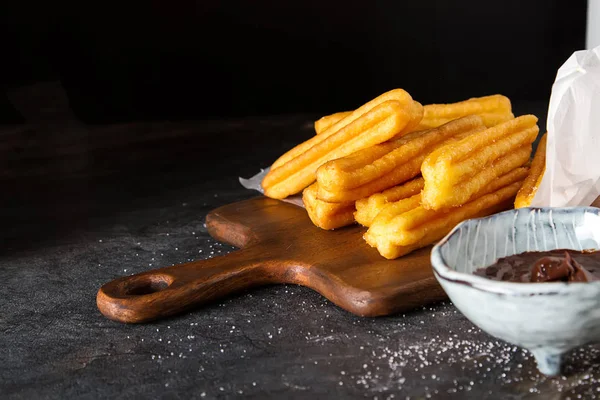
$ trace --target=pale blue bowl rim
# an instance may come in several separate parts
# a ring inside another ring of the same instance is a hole
[[[600,208],[592,207],[533,207],[529,208],[512,209],[485,217],[467,220],[460,223],[432,248],[431,255],[431,262],[436,279],[443,280],[485,291],[501,294],[519,296],[546,295],[565,295],[581,291],[581,285],[593,286],[600,292],[600,281],[587,283],[565,283],[561,282],[543,283],[527,283],[496,281],[468,273],[458,272],[448,266],[442,254],[442,248],[449,245],[449,240],[454,234],[470,224],[491,219],[497,219],[505,215],[528,210],[535,211],[558,213],[592,213],[600,216]],[[570,246],[564,246],[563,249],[570,249]],[[485,267],[489,265],[481,265]]]

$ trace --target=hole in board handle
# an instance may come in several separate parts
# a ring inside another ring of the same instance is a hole
[[[122,288],[125,295],[130,295],[134,296],[141,295],[145,295],[161,291],[169,287],[173,280],[172,277],[165,275],[144,275],[146,276],[133,277],[125,282]]]

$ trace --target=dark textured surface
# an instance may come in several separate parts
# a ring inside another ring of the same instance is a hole
[[[138,125],[92,129],[79,126],[35,128],[23,145],[25,150],[5,169],[3,184],[11,195],[3,197],[0,260],[4,286],[0,292],[0,397],[12,399],[53,398],[379,398],[538,398],[542,399],[591,398],[600,395],[600,346],[587,346],[569,354],[564,376],[550,380],[537,374],[533,357],[478,330],[448,302],[391,317],[372,319],[354,317],[307,289],[294,286],[276,286],[255,290],[177,317],[146,325],[125,325],[104,319],[95,308],[95,294],[100,285],[119,276],[161,266],[210,257],[234,250],[209,238],[203,225],[206,213],[212,208],[256,195],[241,188],[236,177],[251,175],[285,149],[312,134],[309,116],[221,123]],[[55,143],[54,154],[39,153],[34,158],[35,144]],[[133,132],[138,144],[126,145],[128,141],[113,132]],[[213,134],[225,147],[209,147],[209,133]],[[26,169],[32,158],[46,167],[39,169]],[[108,149],[101,149],[101,138],[110,138],[114,141]],[[8,128],[1,131],[5,144],[22,139],[6,139]],[[68,141],[84,131],[87,139]],[[531,105],[522,112],[536,112]]]

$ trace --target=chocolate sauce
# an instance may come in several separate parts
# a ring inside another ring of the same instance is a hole
[[[570,250],[554,250],[545,252],[527,252],[499,259],[496,263],[488,267],[477,269],[473,274],[495,280],[518,282],[587,282],[600,280],[600,251],[589,251],[581,252]]]

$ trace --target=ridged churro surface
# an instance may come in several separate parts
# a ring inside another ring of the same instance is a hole
[[[417,102],[413,101],[409,94],[400,88],[382,95],[361,107],[345,118],[332,125],[324,133],[315,136],[291,150],[282,156],[272,165],[271,169],[262,182],[265,195],[273,198],[282,199],[294,194],[298,193],[311,184],[316,178],[316,169],[327,161],[346,156],[357,151],[386,141],[411,130],[419,123],[423,112],[422,106]]]
[[[422,194],[422,201],[424,208],[436,210],[459,206],[470,201],[474,195],[499,177],[528,162],[531,154],[531,146],[538,133],[537,118],[532,115],[525,115],[468,136],[460,140],[441,146],[426,157],[421,167],[421,171],[425,181],[425,185]]]
[[[417,129],[425,129],[439,126],[452,120],[469,115],[479,115],[487,127],[491,127],[514,118],[511,103],[507,97],[500,95],[492,95],[475,98],[471,98],[467,100],[455,103],[445,104],[431,104],[424,106],[424,115],[422,120]]]
[[[513,170],[495,180],[480,192],[469,202],[460,207],[439,211],[425,209],[421,204],[421,195],[417,194],[409,198],[388,204],[379,213],[364,236],[365,240],[372,246],[377,248],[381,255],[390,259],[399,257],[417,249],[434,243],[446,235],[455,225],[464,220],[487,215],[509,208],[515,196],[528,172],[528,168],[522,167]]]
[[[430,104],[424,106],[424,115],[416,130],[430,129],[444,124],[452,120],[469,115],[479,115],[487,127],[490,127],[514,118],[511,103],[507,97],[500,95],[492,95],[476,98],[471,98],[467,100],[455,103],[443,104]],[[320,134],[330,125],[351,114],[348,110],[347,112],[340,112],[322,117],[314,123],[316,134]]]
[[[479,116],[474,115],[457,119],[439,127],[428,130],[410,133],[400,139],[396,139],[358,151],[348,156],[330,161],[321,166],[317,171],[317,180],[319,184],[319,199],[336,202],[358,200],[366,197],[407,181],[419,175],[421,171],[421,166],[426,157],[438,147],[454,139],[458,139],[484,130],[485,126]]]
[[[514,206],[516,208],[529,207],[536,193],[545,172],[546,164],[546,147],[547,133],[545,133],[540,140],[533,159],[529,173],[525,180],[516,197]]]

